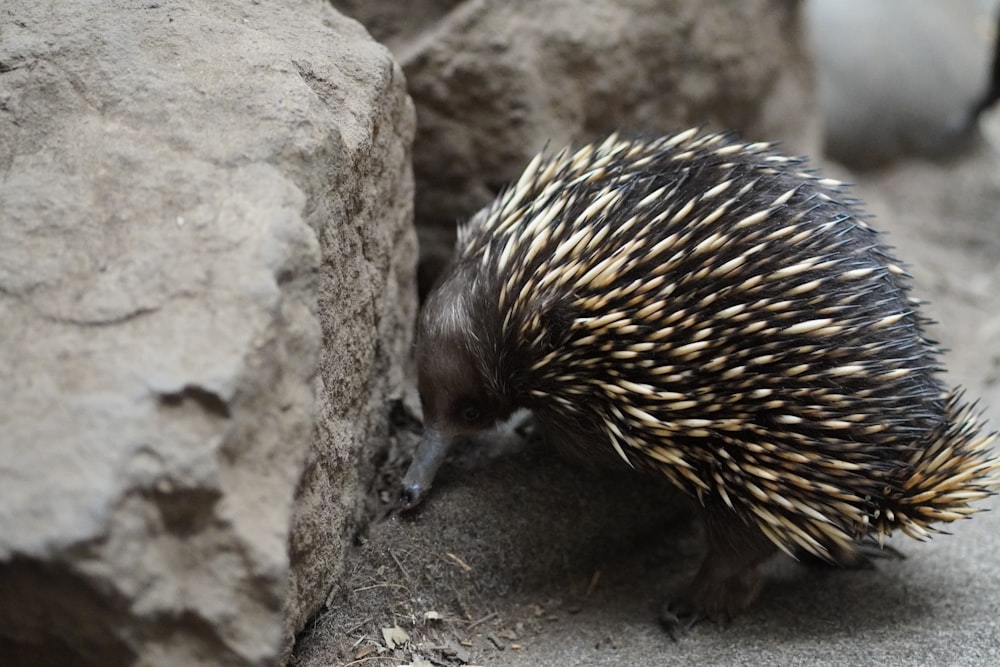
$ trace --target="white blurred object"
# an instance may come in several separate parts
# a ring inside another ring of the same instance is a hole
[[[921,155],[933,158],[950,156],[969,146],[978,135],[974,110],[989,91],[997,41],[997,15],[1000,5],[996,0],[808,0],[805,6],[808,30],[816,64],[818,95],[825,123],[824,142],[827,155],[851,167],[872,167],[904,155]]]

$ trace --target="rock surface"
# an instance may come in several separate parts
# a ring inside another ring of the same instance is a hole
[[[325,597],[358,514],[358,467],[384,442],[390,401],[398,392],[414,307],[409,148],[414,122],[400,69],[360,26],[320,3],[301,1],[272,6],[232,2],[64,2],[48,5],[11,0],[0,13],[0,664],[264,665],[277,663],[285,646]]]
[[[757,0],[735,3],[724,0],[627,0],[516,2],[436,0],[402,3],[391,0],[334,0],[334,5],[367,25],[397,56],[405,70],[419,119],[414,148],[417,223],[421,234],[422,289],[426,289],[451,252],[455,220],[466,219],[491,200],[501,186],[518,175],[531,157],[548,144],[557,148],[571,141],[587,141],[617,130],[659,134],[698,125],[738,131],[753,139],[784,140],[793,152],[812,153],[819,135],[813,108],[811,67],[799,21],[799,3]]]

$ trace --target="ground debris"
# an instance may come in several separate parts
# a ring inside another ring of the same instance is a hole
[[[397,625],[389,628],[382,628],[382,634],[386,647],[391,650],[404,646],[408,642],[410,638],[408,633]]]

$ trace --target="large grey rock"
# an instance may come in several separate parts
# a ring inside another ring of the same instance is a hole
[[[789,151],[810,152],[817,146],[818,128],[813,108],[811,64],[799,21],[799,3],[756,0],[734,3],[727,0],[569,0],[494,2],[479,0],[425,0],[403,3],[392,0],[334,0],[334,4],[366,25],[392,49],[404,67],[419,118],[414,154],[417,218],[428,281],[450,251],[450,232],[456,220],[468,217],[493,198],[498,188],[518,175],[533,154],[547,145],[558,147],[570,141],[590,140],[618,129],[654,135],[700,125],[739,131],[751,139],[785,140]]]
[[[0,664],[117,665],[272,664],[327,593],[357,515],[362,442],[378,450],[392,396],[398,393],[413,307],[412,183],[407,158],[414,121],[399,67],[361,28],[321,3],[300,1],[273,6],[233,2],[65,2],[49,4],[10,0],[0,14]]]

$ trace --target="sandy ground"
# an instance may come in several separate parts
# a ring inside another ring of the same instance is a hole
[[[927,543],[893,540],[906,559],[880,561],[874,570],[843,571],[809,568],[780,557],[769,564],[767,586],[757,604],[726,628],[704,623],[674,643],[656,622],[658,606],[671,590],[693,573],[700,555],[699,529],[686,502],[654,484],[574,469],[540,446],[532,446],[477,470],[454,467],[443,471],[427,504],[412,515],[377,520],[357,542],[347,576],[297,647],[293,664],[305,667],[336,665],[489,665],[493,666],[642,665],[1000,665],[1000,512],[984,513]],[[947,349],[949,380],[981,398],[993,425],[1000,425],[1000,155],[995,142],[945,166],[912,161],[875,174],[849,176],[915,277],[915,293],[930,301],[926,311],[941,323],[931,332]],[[417,429],[403,419],[398,427],[399,447],[372,491],[387,508]],[[984,504],[1000,510],[1000,497]],[[515,433],[503,442],[521,443]]]

